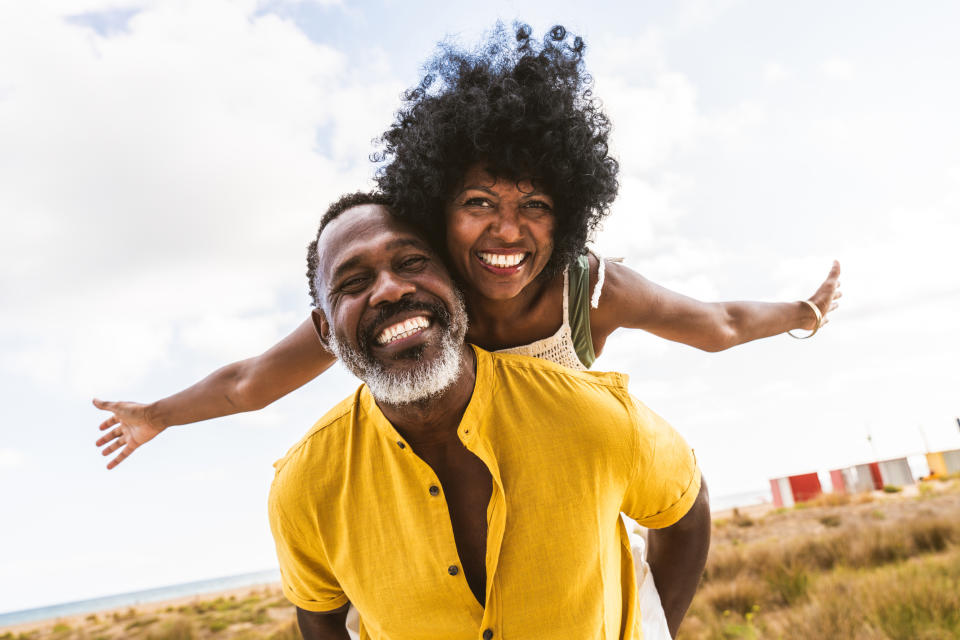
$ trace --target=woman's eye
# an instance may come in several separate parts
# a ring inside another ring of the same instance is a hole
[[[492,207],[492,203],[486,198],[478,197],[474,197],[466,200],[464,203],[465,206],[476,207],[482,207],[487,208]]]
[[[524,203],[524,209],[526,209],[529,215],[539,216],[552,213],[552,208],[550,204],[544,201],[535,200]]]

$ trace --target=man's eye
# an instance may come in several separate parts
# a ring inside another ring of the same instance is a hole
[[[352,293],[359,292],[365,287],[367,279],[364,277],[356,277],[350,278],[341,283],[339,288],[341,292]]]
[[[400,266],[401,268],[409,270],[418,270],[426,265],[427,259],[425,256],[411,256],[401,261]]]

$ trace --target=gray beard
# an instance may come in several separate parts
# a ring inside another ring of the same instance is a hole
[[[392,405],[401,405],[422,402],[438,395],[450,387],[460,374],[464,341],[467,328],[467,318],[462,298],[458,291],[456,308],[450,310],[450,320],[448,326],[442,326],[442,331],[439,355],[431,361],[423,361],[419,353],[409,356],[418,359],[417,366],[400,372],[388,371],[381,362],[338,340],[335,334],[331,333],[329,343],[331,350],[352,373],[366,383],[376,401]],[[440,322],[440,318],[434,318],[433,322]]]

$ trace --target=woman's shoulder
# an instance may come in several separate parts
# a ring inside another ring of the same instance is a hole
[[[590,319],[595,348],[598,353],[607,337],[617,329],[625,325],[625,320],[652,308],[649,283],[640,273],[622,263],[621,259],[601,257],[591,252],[588,256],[590,268],[591,300]]]

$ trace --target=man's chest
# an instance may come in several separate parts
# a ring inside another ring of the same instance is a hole
[[[476,637],[481,625],[499,625],[511,607],[527,612],[519,620],[562,613],[568,615],[581,606],[590,607],[593,598],[574,597],[571,590],[583,589],[599,591],[598,577],[611,568],[619,570],[616,488],[600,487],[598,477],[585,475],[582,466],[563,464],[546,465],[539,460],[492,456],[489,450],[452,458],[421,449],[422,457],[408,447],[364,464],[362,473],[352,474],[335,508],[337,523],[320,521],[321,535],[336,577],[374,637]],[[584,624],[590,624],[591,612],[580,611]],[[536,637],[527,629],[521,637]],[[562,612],[550,611],[556,605]]]
[[[413,445],[414,451],[431,469],[440,483],[429,491],[440,492],[446,505],[462,571],[471,591],[482,606],[485,599],[486,574],[485,563],[487,540],[487,511],[490,501],[493,478],[485,463],[457,440],[451,444],[436,446],[423,446]]]

